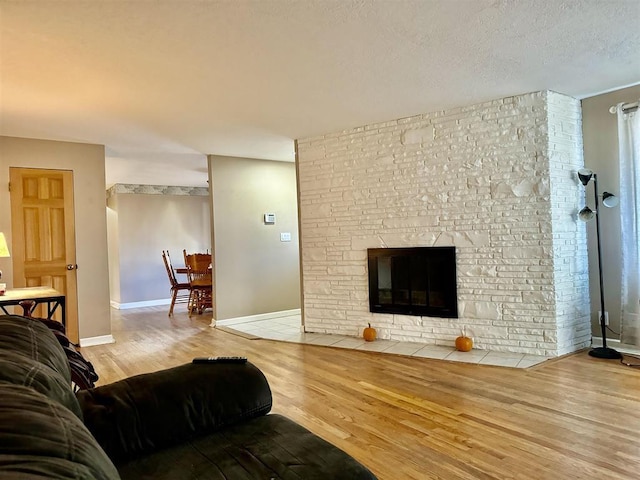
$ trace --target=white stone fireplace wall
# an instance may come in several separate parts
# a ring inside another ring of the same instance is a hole
[[[555,356],[587,346],[590,340],[588,275],[585,228],[575,218],[583,193],[575,179],[575,171],[583,165],[580,101],[552,92],[538,92],[475,105],[405,118],[297,141],[304,322],[306,331],[359,336],[368,322],[377,328],[380,338],[451,346],[464,325],[478,348]],[[367,248],[384,247],[456,246],[459,319],[369,313],[368,303]]]

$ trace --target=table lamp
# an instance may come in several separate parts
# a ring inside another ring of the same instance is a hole
[[[10,255],[6,239],[4,233],[0,232],[0,257],[10,257]],[[2,277],[2,272],[0,269],[0,280]]]

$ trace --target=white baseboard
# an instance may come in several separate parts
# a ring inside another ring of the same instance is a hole
[[[101,345],[106,344],[115,343],[115,340],[112,335],[105,335],[101,336],[92,337],[84,338],[80,338],[80,347],[87,347]]]
[[[160,299],[156,300],[124,303],[119,303],[112,300],[110,303],[111,307],[121,310],[146,307],[155,306],[170,305],[172,299]]]
[[[301,308],[296,309],[266,313],[247,316],[231,318],[230,319],[218,320],[216,322],[217,325],[233,325],[242,323],[246,323],[269,319],[302,314],[301,313]]]

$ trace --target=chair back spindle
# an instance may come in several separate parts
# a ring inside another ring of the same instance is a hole
[[[171,294],[171,301],[168,315],[170,316],[173,314],[173,310],[176,303],[187,303],[188,305],[191,295],[191,287],[190,283],[182,283],[178,282],[171,260],[170,255],[168,250],[162,250],[162,257],[169,280],[171,286],[170,290]]]

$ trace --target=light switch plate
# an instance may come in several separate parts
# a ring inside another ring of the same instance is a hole
[[[291,240],[291,233],[289,232],[282,232],[280,235],[280,241],[283,242],[290,242]]]

